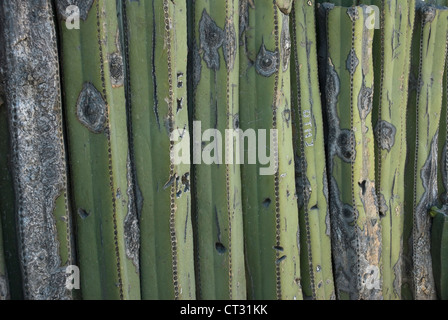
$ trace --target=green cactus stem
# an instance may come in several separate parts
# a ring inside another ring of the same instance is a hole
[[[296,125],[294,132],[297,175],[297,188],[300,223],[300,230],[302,283],[304,295],[314,299],[325,300],[335,299],[335,292],[332,268],[330,224],[327,173],[326,167],[324,134],[322,109],[318,79],[317,46],[315,24],[315,11],[314,6],[310,6],[306,0],[296,0],[294,4],[292,15],[292,87],[293,121]]]
[[[408,129],[408,138],[409,156],[406,181],[407,191],[405,206],[405,227],[404,254],[407,258],[407,262],[403,271],[403,298],[420,300],[435,299],[436,293],[432,269],[430,249],[430,240],[431,218],[428,211],[438,202],[437,178],[438,162],[438,145],[439,125],[442,108],[443,85],[444,67],[446,58],[447,22],[448,10],[431,5],[420,3],[418,8],[413,49],[414,51],[410,79],[410,87]]]
[[[57,1],[63,67],[64,101],[69,153],[73,202],[73,208],[76,218],[78,257],[81,279],[82,299],[140,299],[139,262],[140,236],[134,198],[134,191],[128,144],[124,82],[124,71],[116,1],[93,0],[79,2],[80,29],[68,29],[67,1]]]
[[[193,237],[191,220],[190,163],[176,163],[173,154],[177,139],[183,140],[178,144],[187,143],[183,156],[190,160],[188,134],[184,134],[188,129],[187,90],[187,20],[186,1],[150,1],[138,2],[127,0],[121,0],[122,32],[122,41],[124,50],[126,99],[131,156],[135,182],[136,205],[139,217],[141,240],[140,268],[142,295],[142,299],[195,299],[195,281],[193,251]]]
[[[264,130],[265,136],[258,135],[258,141],[247,145],[258,144],[258,148],[248,148],[244,153],[248,156],[261,152],[271,160],[276,167],[270,172],[262,172],[269,166],[261,161],[256,161],[252,164],[246,163],[242,168],[243,201],[248,297],[255,299],[302,299],[303,295],[301,286],[299,228],[297,199],[295,181],[295,163],[293,146],[290,83],[290,68],[291,38],[289,30],[290,15],[284,14],[276,3],[264,2],[240,1],[240,105],[245,107],[240,109],[240,125],[243,130],[253,129],[257,132]]]
[[[326,12],[327,55],[325,92],[328,130],[327,137],[327,151],[329,171],[329,186],[335,282],[338,299],[364,299],[369,300],[382,298],[381,281],[381,227],[375,192],[374,149],[374,141],[371,117],[373,93],[373,67],[372,52],[373,30],[366,27],[367,10],[365,5],[349,8],[324,3],[320,8]],[[341,41],[342,36],[347,41]]]
[[[239,138],[227,135],[229,129],[236,133],[239,128],[239,51],[238,42],[239,28],[238,1],[232,0],[221,1],[197,0],[192,5],[193,23],[193,97],[193,131],[194,197],[196,203],[194,215],[196,236],[196,267],[198,294],[200,299],[246,299],[246,291],[242,206],[241,202],[241,180],[240,167],[237,163],[240,154],[239,145]]]
[[[431,210],[431,215],[433,218],[431,233],[431,250],[433,271],[438,298],[442,300],[448,300],[448,275],[447,271],[448,265],[448,222],[447,207],[445,205],[440,209],[434,206]]]

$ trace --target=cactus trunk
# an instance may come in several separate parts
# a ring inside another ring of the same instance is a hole
[[[246,154],[249,157],[258,153],[259,162],[246,163],[243,167],[243,204],[248,285],[249,297],[256,299],[302,299],[303,295],[301,287],[299,229],[295,181],[294,155],[293,148],[290,84],[290,65],[291,39],[289,31],[290,13],[274,3],[242,1],[240,11],[240,49],[241,80],[240,89],[241,121],[241,128],[245,130],[254,129],[258,136],[258,148],[253,148],[256,142],[249,142]],[[269,163],[260,160],[261,155],[269,157]]]
[[[139,262],[139,234],[137,216],[133,200],[134,192],[128,144],[123,62],[116,1],[95,0],[83,2],[80,8],[80,29],[69,29],[65,27],[66,12],[62,2],[58,2],[65,98],[65,108],[73,199],[73,209],[76,214],[77,242],[78,246],[82,293],[84,299],[140,299]]]
[[[135,185],[136,202],[140,225],[141,238],[141,283],[143,299],[195,299],[195,281],[193,253],[193,238],[191,220],[190,169],[190,142],[186,133],[189,127],[187,104],[187,20],[186,1],[154,1],[138,2],[122,0],[121,5],[123,51],[124,49],[126,99],[131,156]],[[178,140],[177,144],[184,147],[179,157],[188,159],[188,163],[176,162],[175,145]]]
[[[292,16],[292,39],[293,45],[292,72],[292,84],[293,120],[296,125],[294,130],[297,189],[300,221],[302,283],[304,295],[321,300],[335,299],[334,283],[331,254],[331,233],[327,175],[325,155],[324,129],[317,68],[317,37],[315,27],[315,11],[313,6],[309,6],[306,0],[294,1]]]
[[[439,67],[445,65],[446,58],[447,28],[447,10],[426,4],[421,4],[418,9],[416,25],[416,36],[414,40],[414,49],[416,53],[412,66],[411,75],[414,79],[409,104],[408,141],[410,150],[409,165],[407,169],[409,173],[408,185],[411,189],[406,198],[406,211],[407,215],[405,223],[406,241],[405,253],[412,263],[406,265],[407,277],[404,289],[407,298],[412,297],[418,300],[436,298],[429,243],[430,239],[431,218],[429,214],[431,207],[437,205],[438,136],[442,105],[444,68]]]
[[[326,73],[326,99],[327,119],[329,127],[327,138],[327,151],[329,171],[329,186],[333,247],[335,270],[336,291],[339,299],[382,299],[381,280],[381,228],[375,193],[374,146],[371,117],[373,93],[373,70],[372,49],[373,31],[366,27],[366,13],[365,6],[350,7],[350,8],[325,4],[321,6],[326,13],[327,58]],[[351,35],[346,41],[339,41],[343,34]]]
[[[239,77],[238,36],[239,32],[238,19],[238,1],[232,0],[221,1],[195,0],[192,9],[194,18],[193,27],[193,95],[192,109],[193,117],[193,133],[194,195],[196,204],[194,216],[197,235],[196,240],[196,261],[198,285],[198,293],[201,299],[246,299],[246,289],[241,196],[241,178],[239,164],[239,138],[232,133],[239,133],[239,103],[238,99]]]
[[[72,299],[72,293],[65,287],[65,268],[74,262],[68,190],[66,163],[60,95],[59,66],[55,28],[53,21],[52,6],[50,1],[29,2],[3,1],[0,6],[0,35],[2,44],[1,51],[4,76],[3,75],[12,152],[11,156],[13,180],[16,199],[15,213],[17,222],[24,299]]]

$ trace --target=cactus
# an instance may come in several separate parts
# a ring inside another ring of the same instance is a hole
[[[188,129],[187,90],[187,22],[186,1],[154,1],[138,2],[122,0],[120,8],[122,20],[122,41],[124,50],[126,99],[131,156],[135,182],[135,189],[141,236],[140,274],[143,299],[195,299],[195,282],[191,217],[190,174],[190,142],[185,134]],[[186,143],[182,156],[188,158],[188,163],[177,164],[172,156],[175,147],[174,143],[176,139],[181,139],[180,144]]]
[[[95,0],[79,2],[80,29],[68,29],[65,23],[67,19],[67,1],[57,1],[60,30],[64,83],[65,111],[73,197],[72,203],[76,218],[77,240],[81,278],[82,298],[87,299],[140,299],[139,262],[139,234],[137,217],[134,202],[134,192],[128,144],[123,63],[116,1]]]
[[[373,132],[371,118],[373,91],[373,73],[372,48],[373,31],[366,27],[365,21],[367,16],[365,6],[349,7],[341,7],[323,3],[322,10],[326,10],[327,56],[325,94],[328,126],[327,145],[327,152],[329,171],[329,186],[335,280],[338,299],[382,299],[381,280],[381,229],[376,202],[375,189]],[[343,34],[350,34],[349,41],[339,41]],[[343,91],[342,88],[351,88]]]
[[[258,135],[258,153],[268,151],[271,159],[275,163],[274,174],[263,175],[264,163],[251,164],[246,163],[242,168],[243,204],[247,269],[248,297],[256,299],[302,299],[299,246],[298,234],[299,230],[294,168],[294,154],[293,147],[289,66],[291,43],[289,28],[290,15],[284,13],[285,2],[279,8],[276,3],[242,1],[240,9],[240,105],[245,107],[240,109],[240,122],[242,130],[268,130],[266,136]],[[252,155],[254,142],[248,142],[247,156]],[[263,138],[268,138],[266,149],[260,149],[260,141],[264,143]]]
[[[438,298],[444,300],[448,300],[448,279],[447,274],[448,262],[448,258],[447,254],[448,250],[448,222],[447,207],[444,206],[440,209],[435,207],[431,209],[431,216],[433,220],[431,231],[431,250],[433,271]]]
[[[383,293],[384,299],[401,299],[401,283],[403,240],[405,185],[404,186],[406,155],[407,155],[406,128],[409,75],[410,67],[410,54],[415,16],[415,1],[398,1],[387,4],[383,1],[361,1],[369,5],[377,5],[381,11],[380,20],[381,28],[375,36],[378,39],[374,58],[375,64],[375,74],[376,78],[374,92],[374,100],[373,123],[375,130],[376,168],[376,181],[377,195],[382,225]]]
[[[239,130],[239,103],[238,99],[239,73],[239,63],[237,37],[239,33],[238,22],[238,2],[234,0],[219,1],[197,0],[192,4],[193,26],[193,82],[192,107],[193,129],[194,199],[196,204],[194,214],[196,237],[196,270],[198,286],[198,294],[201,299],[246,299],[243,231],[241,197],[241,182],[240,169],[235,160],[239,159],[239,139],[228,135],[226,130]],[[203,140],[211,141],[208,145],[202,144]],[[211,156],[209,160],[201,155]],[[214,131],[208,136],[210,129]]]
[[[294,132],[296,155],[298,204],[300,211],[301,256],[302,283],[304,295],[317,299],[324,300],[335,299],[334,283],[332,270],[330,225],[328,197],[328,187],[325,156],[324,133],[317,67],[317,49],[315,25],[315,9],[304,0],[294,1],[292,16],[292,87],[293,121],[297,128]]]
[[[16,199],[15,211],[19,240],[19,256],[22,275],[24,299],[72,299],[72,293],[65,286],[65,267],[73,264],[73,250],[67,178],[60,95],[59,66],[55,29],[50,1],[29,2],[3,1],[0,6],[0,34],[2,46],[0,55],[3,67],[3,75],[12,152],[11,156],[13,180]]]
[[[416,34],[413,47],[415,51],[411,72],[411,89],[409,101],[408,144],[410,151],[407,170],[409,179],[407,179],[408,191],[406,201],[405,210],[408,214],[405,218],[405,245],[404,252],[408,262],[404,271],[403,288],[404,297],[408,299],[413,298],[417,300],[436,298],[435,286],[433,276],[430,249],[430,238],[431,218],[428,211],[437,204],[438,136],[442,105],[444,68],[439,67],[445,65],[446,57],[447,29],[447,16],[448,10],[423,3],[419,5],[416,23]]]

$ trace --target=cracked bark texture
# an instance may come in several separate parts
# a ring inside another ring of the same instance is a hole
[[[23,280],[24,298],[40,300],[49,299],[72,299],[71,293],[65,287],[66,278],[65,267],[72,264],[70,221],[70,214],[67,203],[67,181],[60,95],[58,55],[51,3],[47,0],[19,1],[6,0],[0,3],[0,13],[1,62],[4,67],[3,73],[11,139],[14,189],[17,196],[16,205],[16,215],[18,230],[21,268]]]

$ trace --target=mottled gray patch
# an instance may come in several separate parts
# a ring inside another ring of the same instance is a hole
[[[358,109],[361,116],[364,121],[368,115],[372,111],[373,103],[373,89],[367,87],[363,85],[360,91],[358,98]]]
[[[291,50],[291,39],[289,25],[289,16],[287,15],[282,14],[282,30],[280,39],[281,43],[280,45],[281,47],[281,58],[283,70],[283,72],[286,72],[288,68],[290,62]]]
[[[423,5],[421,9],[420,8],[422,19],[422,21],[423,25],[427,23],[431,23],[435,18],[437,10],[435,9],[437,8],[432,5]]]
[[[136,271],[138,274],[140,269],[139,262],[140,240],[140,231],[138,215],[137,210],[137,203],[134,190],[134,184],[132,172],[132,166],[130,156],[128,153],[127,166],[127,195],[128,199],[127,204],[127,214],[124,220],[124,235],[125,249],[126,255],[133,263],[136,269]]]
[[[328,183],[327,172],[326,168],[324,168],[323,177],[323,189],[322,191],[325,198],[327,211],[326,209],[325,223],[326,225],[326,230],[325,234],[328,236],[332,235],[331,234],[331,224],[330,213],[329,194],[329,188]]]
[[[342,294],[348,294],[351,300],[355,300],[359,297],[357,280],[358,271],[357,240],[354,222],[356,218],[354,208],[347,204],[342,203],[340,196],[340,190],[334,177],[331,177],[330,184],[330,211],[332,248],[334,264],[334,272],[337,295],[339,299]]]
[[[422,185],[425,191],[422,196],[418,199],[414,214],[413,245],[413,268],[415,295],[415,299],[435,299],[435,287],[432,269],[432,259],[430,249],[430,245],[431,241],[430,237],[431,225],[432,220],[428,212],[431,207],[437,205],[438,189],[437,179],[438,163],[438,130],[431,143],[431,149],[427,159],[420,171],[420,176]]]
[[[124,70],[123,59],[120,53],[116,52],[109,55],[109,61],[110,71],[111,83],[113,87],[118,87],[123,86],[124,82]]]
[[[442,152],[442,154],[440,164],[440,168],[442,179],[443,186],[444,190],[441,194],[440,199],[441,203],[445,205],[448,205],[448,190],[447,169],[447,148],[448,142],[445,142]]]
[[[295,162],[296,180],[297,199],[298,203],[298,208],[300,209],[307,205],[307,202],[310,197],[312,190],[311,185],[306,175],[307,167],[307,163],[305,157],[296,156]]]
[[[83,88],[78,98],[77,105],[77,116],[79,121],[87,128],[91,131],[95,133],[99,133],[103,132],[106,124],[107,108],[106,104],[100,92],[96,89],[94,85],[89,82],[83,84]]]
[[[202,15],[199,25],[200,47],[203,52],[203,58],[206,63],[208,68],[217,71],[220,67],[220,58],[218,50],[224,44],[225,38],[225,32],[220,28],[216,24],[209,15],[204,8]]]
[[[243,35],[249,26],[249,4],[248,0],[240,0],[239,3],[239,29],[240,45],[242,45],[245,43]]]
[[[356,144],[354,132],[350,130],[344,129],[345,130],[340,130],[336,142],[336,150],[337,154],[344,162],[349,163],[353,162],[355,160],[356,156],[356,150],[352,147]]]
[[[225,40],[223,44],[223,48],[224,58],[226,64],[227,70],[231,71],[234,67],[234,64],[237,52],[237,46],[236,33],[234,24],[230,20],[226,20],[225,29],[225,36],[226,34]]]
[[[396,130],[395,126],[388,122],[384,120],[380,120],[377,124],[374,131],[377,142],[381,149],[386,150],[390,152],[395,143]]]
[[[67,8],[72,5],[77,6],[79,9],[79,14],[81,19],[85,21],[87,18],[90,10],[94,1],[92,0],[57,0],[56,2],[57,10],[62,19],[66,20],[71,14],[71,13]]]
[[[60,214],[64,217],[57,222],[65,224],[64,229],[69,235],[59,234],[55,218],[56,201],[68,193],[65,145],[63,139],[62,115],[56,33],[50,1],[2,1],[0,5],[0,59],[3,70],[11,144],[11,161],[16,199],[16,215],[24,298],[28,300],[63,300],[72,298],[71,292],[65,287],[66,276],[64,263],[72,264],[71,223],[71,215],[68,208]],[[67,261],[62,261],[60,253],[63,248],[68,254]],[[61,249],[61,237],[69,239],[67,245]]]
[[[378,199],[377,197],[379,211],[380,215],[380,216],[385,217],[389,209],[387,205],[387,203],[384,194],[380,193]]]
[[[4,275],[0,275],[0,301],[2,301],[9,300],[10,298],[9,288],[8,281],[7,277]]]
[[[352,76],[354,75],[359,64],[359,60],[356,54],[356,52],[354,48],[352,48],[349,53],[347,58],[346,65],[347,70],[349,71]]]
[[[354,6],[353,7],[349,7],[347,10],[347,13],[350,18],[352,22],[357,22],[355,21],[359,19],[359,12],[358,7]]]
[[[258,53],[255,64],[255,68],[257,73],[265,77],[269,77],[278,71],[278,67],[279,61],[278,52],[268,51],[265,46],[264,42],[263,42]]]

